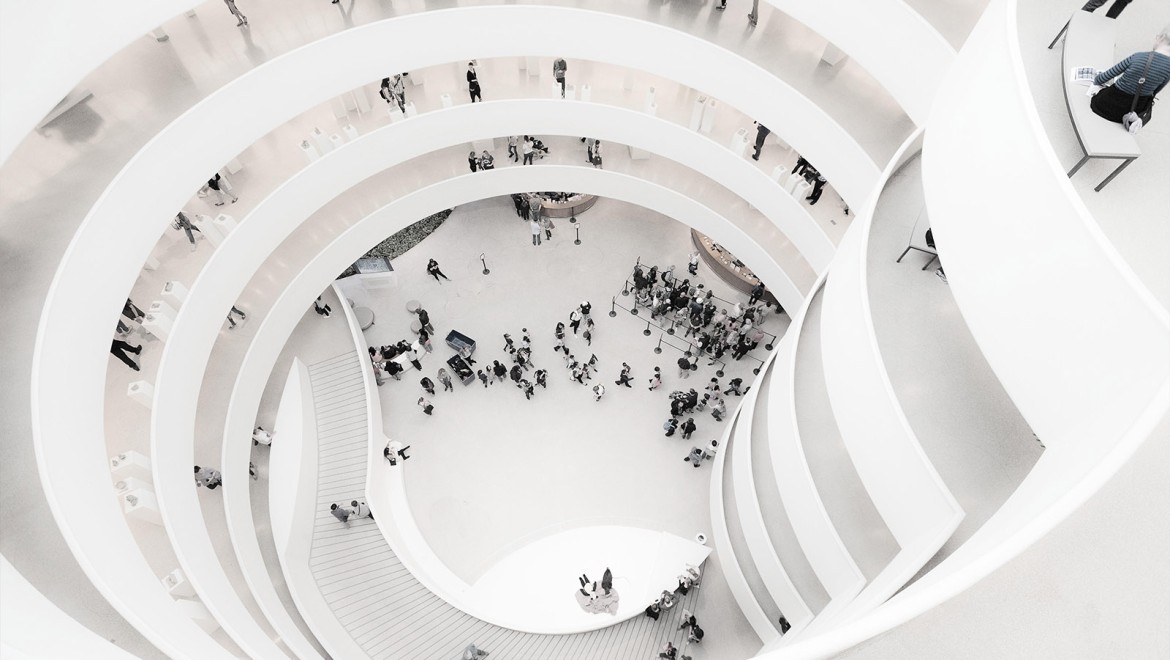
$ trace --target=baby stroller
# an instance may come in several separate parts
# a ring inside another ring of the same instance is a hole
[[[539,138],[532,138],[534,152],[536,157],[542,160],[549,152],[549,150]]]

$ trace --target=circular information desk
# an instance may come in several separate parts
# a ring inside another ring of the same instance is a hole
[[[558,218],[566,218],[581,214],[593,206],[597,200],[596,195],[580,194],[573,194],[563,201],[550,199],[539,193],[535,195],[541,201],[542,213],[545,217]]]

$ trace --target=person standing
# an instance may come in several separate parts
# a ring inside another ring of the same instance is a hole
[[[222,484],[222,474],[217,470],[213,468],[206,468],[194,465],[194,477],[196,481],[197,487],[205,487],[210,490],[214,490]]]
[[[132,358],[128,354],[140,355],[142,349],[141,345],[136,347],[120,339],[115,338],[112,342],[111,353],[129,367],[135,371],[140,371],[140,365]]]
[[[468,85],[468,89],[471,102],[482,101],[481,90],[477,77],[475,61],[468,62],[468,68],[466,73],[466,77]]]
[[[757,161],[759,160],[762,149],[767,136],[771,132],[768,128],[759,122],[755,122],[757,126],[757,135],[755,141],[755,150],[752,158]]]
[[[580,324],[582,317],[580,310],[576,309],[571,312],[569,319],[570,321],[570,327],[575,335],[577,334]]]
[[[379,91],[379,95],[389,104],[394,102],[394,95],[391,89],[390,77],[382,78]]]
[[[753,0],[752,5],[752,9],[748,15],[748,19],[750,27],[754,27],[758,24],[759,8],[759,0]]]
[[[534,375],[536,380],[536,384],[547,390],[547,371],[543,369],[538,369]]]
[[[595,140],[592,145],[591,156],[590,160],[594,167],[598,169],[602,168],[601,144],[599,140]]]
[[[566,80],[567,62],[562,58],[558,57],[553,64],[553,71],[556,82],[560,84],[561,90],[561,98],[564,99],[566,95]]]
[[[445,391],[454,391],[452,380],[447,371],[443,368],[438,369],[437,377],[443,385]]]
[[[649,380],[649,386],[648,390],[653,391],[661,386],[662,382],[661,377],[661,371],[659,366],[655,366],[653,376]]]
[[[684,357],[680,357],[677,362],[679,369],[679,378],[689,378],[691,369],[690,370],[689,352]]]
[[[399,106],[400,111],[405,112],[405,88],[402,74],[397,74],[392,79],[390,89],[398,106]]]
[[[416,313],[420,324],[420,327],[430,333],[434,333],[434,328],[430,321],[429,314],[425,309],[420,307]],[[474,362],[469,362],[469,364],[474,364]],[[467,357],[463,358],[467,360]]]
[[[353,512],[348,508],[341,506],[336,503],[332,503],[330,508],[331,514],[348,529],[350,526],[349,519]]]
[[[475,643],[470,643],[464,650],[461,660],[478,660],[489,655],[489,652],[478,649]]]
[[[428,262],[426,270],[435,280],[441,284],[440,277],[444,279],[451,280],[441,270],[436,260],[430,259]]]
[[[489,384],[489,380],[487,376],[481,368],[477,372],[477,376],[482,383],[485,389]]]
[[[322,301],[322,296],[318,296],[314,302],[314,311],[318,314],[324,317],[329,317],[331,314],[331,307]]]
[[[762,282],[758,282],[751,291],[748,305],[752,306],[765,295],[765,287]]]
[[[532,140],[529,136],[524,136],[523,147],[522,145],[523,165],[528,165],[533,164],[534,150],[534,144]]]
[[[435,395],[435,391],[433,382],[427,377],[423,377],[420,381],[421,386],[429,395],[433,396]]]
[[[480,169],[486,171],[494,169],[494,157],[486,150],[484,150],[481,155],[479,161]]]
[[[803,157],[798,155],[798,160],[796,164],[791,172],[793,174],[803,175],[805,171],[809,169],[812,165]]]
[[[231,14],[238,19],[237,27],[248,27],[248,18],[237,8],[235,0],[224,0],[225,3]]]
[[[806,197],[806,201],[810,201],[810,206],[816,204],[821,197],[825,185],[827,181],[825,177],[820,173],[816,172],[813,188],[810,195]]]
[[[235,306],[233,305],[229,311],[229,313],[226,318],[230,324],[230,329],[236,329],[237,324],[233,317],[235,315],[239,315],[241,321],[246,320],[246,314]]]
[[[475,152],[471,150],[468,157],[469,168],[472,173],[477,172],[479,167],[479,162]]]
[[[534,220],[530,220],[530,231],[533,246],[539,246],[541,243],[542,229],[538,221]]]
[[[555,227],[550,217],[542,217],[539,221],[541,227],[544,231],[546,240],[551,240],[552,236],[552,231]]]
[[[689,439],[693,433],[697,428],[692,417],[681,425],[681,437],[684,439]]]
[[[354,500],[350,503],[356,517],[363,518],[375,519],[369,506],[364,500]]]
[[[599,402],[605,392],[604,386],[599,383],[599,384],[594,385],[593,389],[594,397],[595,402]]]
[[[530,400],[534,393],[534,386],[531,382],[526,379],[522,379],[519,385],[522,390],[525,394],[526,400]]]
[[[422,407],[424,413],[429,416],[433,414],[434,407],[429,400],[423,397],[420,397],[417,402],[418,406]]]
[[[517,147],[519,142],[518,137],[514,135],[510,135],[508,138],[508,156],[515,162],[519,162],[519,156]],[[518,213],[519,211],[519,203],[518,205]]]

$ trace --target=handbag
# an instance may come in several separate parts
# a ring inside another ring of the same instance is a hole
[[[1146,78],[1155,53],[1151,50],[1142,74],[1138,80],[1138,86],[1133,98],[1129,112],[1122,117],[1122,125],[1130,134],[1136,134],[1152,117],[1152,112],[1154,101],[1153,97],[1139,112],[1137,107]]]

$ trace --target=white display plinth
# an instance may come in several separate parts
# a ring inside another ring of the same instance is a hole
[[[445,93],[441,95],[440,94],[441,108],[449,108],[453,106],[453,102],[450,93]]]
[[[161,526],[163,523],[155,494],[148,490],[136,490],[125,493],[121,497],[123,513],[129,518]]]
[[[785,187],[788,182],[789,170],[784,166],[776,166],[772,173],[772,177],[781,187]]]
[[[691,116],[688,126],[690,130],[697,131],[700,129],[702,120],[706,105],[707,97],[701,95],[693,104]]]
[[[144,380],[140,380],[129,383],[127,390],[127,396],[133,400],[148,408],[152,407],[154,388],[152,384]]]
[[[196,225],[200,230],[201,236],[217,248],[220,245],[225,237],[220,231],[218,227],[214,226],[213,220],[210,216],[199,215]]]
[[[710,134],[713,128],[715,120],[715,116],[718,106],[718,102],[714,99],[709,99],[706,105],[703,116],[700,128],[701,132],[708,134]]]
[[[135,477],[128,477],[117,481],[114,484],[115,491],[120,495],[137,490],[142,490],[153,491],[153,485],[149,480],[145,480]]]
[[[561,98],[561,94],[560,83],[553,81],[550,88],[550,98],[555,98],[553,99]]]
[[[403,74],[404,81],[409,82],[412,87],[419,87],[424,86],[426,81],[425,73],[421,71],[413,73],[408,72]],[[422,12],[425,8],[418,10]]]
[[[342,120],[346,119],[348,116],[348,111],[346,101],[344,97],[336,97],[330,101],[332,113],[335,119]]]
[[[161,314],[148,313],[142,321],[141,327],[155,337],[164,341],[168,339],[174,324],[174,318]]]
[[[182,570],[178,568],[161,578],[161,582],[171,596],[178,598],[192,598],[197,596],[194,588],[188,580]]]
[[[333,146],[329,139],[328,135],[323,132],[318,128],[315,127],[311,133],[310,136],[319,151],[323,155],[329,153],[333,148]]]
[[[574,85],[566,85],[565,100],[576,100],[576,89]]]
[[[529,56],[524,59],[526,69],[529,76],[539,76],[539,62],[538,58]]]
[[[387,106],[387,110],[391,123],[395,123],[404,119],[407,115],[395,104],[391,104]],[[412,106],[407,103],[408,110]]]
[[[588,83],[580,85],[580,100],[584,102],[591,102],[591,87]]]
[[[122,480],[134,478],[146,481],[152,481],[152,465],[149,457],[136,451],[127,450],[110,458],[109,462],[112,477],[116,480]]]
[[[655,105],[655,88],[652,86],[650,86],[647,91],[644,107],[648,113],[651,107]]]
[[[485,150],[489,152],[489,153],[494,150],[494,139],[490,138],[473,141],[472,143],[472,147],[477,154],[481,154]]]
[[[806,181],[802,180],[794,187],[793,195],[799,201],[808,195],[813,186]]]
[[[731,136],[729,143],[729,147],[731,151],[741,158],[744,156],[748,142],[747,133],[747,129],[741,128]]]
[[[653,116],[657,116],[657,104],[653,103],[648,105],[646,109],[646,114]]]
[[[330,135],[329,139],[334,149],[341,147],[345,142],[341,135],[335,133]]]
[[[792,174],[787,181],[783,184],[784,190],[790,194],[795,195],[796,186],[804,180],[798,174]]]
[[[314,145],[307,140],[306,140],[299,143],[299,148],[305,156],[308,162],[312,163],[320,157],[320,153]]]
[[[356,105],[358,111],[363,114],[370,112],[371,108],[369,100],[365,88],[361,88],[359,87],[353,91],[353,95]]]
[[[406,117],[415,117],[418,113],[415,104],[410,101],[404,102],[405,114]]]
[[[221,627],[207,608],[200,601],[179,598],[174,601],[180,610],[206,633],[210,635]]]
[[[225,166],[225,168],[230,175],[234,175],[243,169],[243,164],[236,158],[232,158]]]
[[[159,27],[152,30],[150,34],[159,42],[164,42],[169,39],[169,35],[160,27]]]
[[[212,220],[210,224],[224,239],[237,227],[238,223],[233,216],[220,213]]]
[[[144,269],[150,271],[155,271],[159,268],[161,264],[158,258],[152,252],[146,259],[144,262]]]
[[[356,139],[360,136],[357,130],[352,124],[346,124],[342,129],[347,141],[351,141]]]
[[[177,314],[177,310],[166,301],[156,300],[151,302],[147,310],[148,313],[161,314],[171,318],[175,318]]]
[[[835,66],[844,60],[847,56],[845,52],[841,50],[831,43],[827,43],[821,57],[821,61],[831,66]]]
[[[162,299],[170,304],[174,308],[179,309],[188,294],[187,288],[177,281],[173,280],[165,283],[160,294]]]

